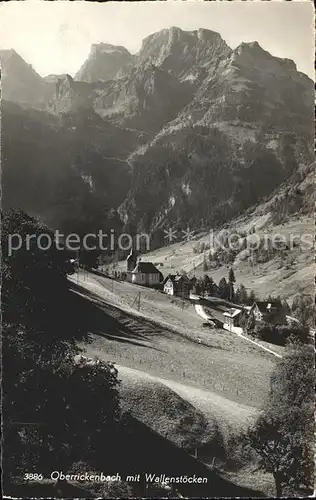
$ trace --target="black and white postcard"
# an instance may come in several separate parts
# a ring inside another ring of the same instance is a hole
[[[0,2],[1,109],[2,395],[2,493],[7,499],[34,498],[218,498],[311,497],[314,489],[314,333],[314,230],[315,189],[314,128],[314,9],[311,1],[115,1],[111,2],[29,0]]]

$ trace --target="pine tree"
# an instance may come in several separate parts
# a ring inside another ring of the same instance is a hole
[[[203,271],[205,272],[209,270],[209,268],[206,260],[204,258],[203,267]]]
[[[236,281],[236,280],[233,268],[230,268],[229,272],[229,276],[228,280],[229,282],[234,284]]]
[[[224,276],[219,282],[219,286],[218,284],[220,290],[220,294],[221,298],[225,299],[229,299],[229,286]]]
[[[239,292],[240,302],[242,304],[247,304],[248,300],[248,296],[247,291],[244,285],[242,283],[239,288]]]
[[[246,323],[246,325],[245,329],[248,334],[252,334],[254,330],[255,326],[255,318],[253,313],[251,312],[248,319]]]
[[[257,299],[256,298],[256,296],[253,290],[251,290],[248,298],[248,302],[251,306]]]
[[[282,301],[282,306],[283,310],[286,315],[290,315],[291,311],[290,307],[287,301],[285,300]]]
[[[229,300],[233,302],[234,300],[234,284],[236,281],[235,275],[232,267],[231,269],[230,267],[228,280],[229,296]]]
[[[205,274],[203,278],[203,288],[205,292],[209,295],[212,295],[214,284],[214,283],[213,279],[206,274]]]

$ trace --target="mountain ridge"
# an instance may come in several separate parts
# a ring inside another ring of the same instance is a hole
[[[25,76],[15,83],[20,71],[7,75],[3,82],[3,94],[8,101],[16,99],[21,106],[40,109],[55,116],[62,130],[75,129],[81,122],[82,134],[87,134],[90,149],[102,150],[103,158],[117,157],[128,165],[128,178],[122,179],[122,185],[127,188],[123,199],[113,208],[119,212],[126,228],[151,232],[171,223],[186,224],[194,217],[194,223],[209,224],[232,217],[269,194],[302,164],[311,164],[313,153],[313,81],[297,70],[294,61],[273,56],[256,42],[242,43],[232,50],[217,32],[204,29],[188,31],[173,27],[148,35],[137,54],[132,54],[124,47],[103,43],[92,44],[89,56],[75,75],[50,75],[38,81],[41,89],[40,98],[25,102],[27,94],[22,84],[28,81]],[[102,133],[109,133],[111,138],[101,146]],[[22,97],[12,93],[11,88],[21,90]],[[23,76],[28,67],[26,62],[21,70]],[[75,133],[72,140],[74,144],[80,137]],[[19,128],[19,112],[14,119]]]

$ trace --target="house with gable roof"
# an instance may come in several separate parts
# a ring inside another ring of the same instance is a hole
[[[163,282],[163,275],[152,262],[145,262],[139,261],[131,273],[131,283],[147,286],[156,286]]]

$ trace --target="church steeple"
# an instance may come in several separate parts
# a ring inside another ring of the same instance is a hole
[[[132,246],[130,253],[127,258],[126,263],[127,261],[127,271],[133,271],[136,266],[137,262],[137,256],[136,252]]]

